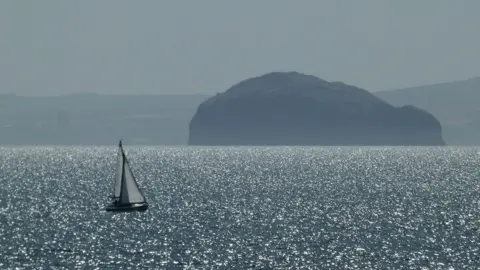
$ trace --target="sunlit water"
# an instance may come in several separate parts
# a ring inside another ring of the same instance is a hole
[[[25,147],[21,148],[0,148],[0,269],[20,267],[39,269],[43,267],[119,269],[131,268],[168,269],[335,269],[465,269],[480,267],[480,182],[480,149],[473,148],[202,148],[126,147],[127,156],[150,205],[148,212],[115,214],[103,211],[113,190],[116,148]]]

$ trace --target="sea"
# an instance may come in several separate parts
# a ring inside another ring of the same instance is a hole
[[[117,147],[98,147],[24,146],[26,147],[0,147],[0,269],[476,269],[480,268],[480,148],[472,147],[208,147],[126,146],[125,150],[134,174],[150,205],[146,212],[114,213],[104,211],[113,192]]]

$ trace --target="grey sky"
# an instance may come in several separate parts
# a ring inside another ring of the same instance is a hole
[[[339,80],[373,91],[464,79],[480,75],[480,15],[480,0],[361,0],[263,0],[226,1],[222,0],[185,1],[171,0],[81,0],[1,0],[0,5],[0,92],[7,92],[42,95],[81,92],[114,93],[211,93],[223,91],[238,81],[272,71],[300,71],[329,80]]]

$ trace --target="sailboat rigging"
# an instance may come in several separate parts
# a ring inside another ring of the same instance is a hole
[[[138,211],[143,212],[148,209],[148,204],[144,195],[140,189],[130,167],[129,162],[123,150],[121,139],[118,146],[117,160],[115,176],[115,181],[112,199],[114,201],[106,207],[106,211],[119,212],[127,212]]]

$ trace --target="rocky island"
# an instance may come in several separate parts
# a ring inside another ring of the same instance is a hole
[[[428,112],[412,106],[395,107],[363,89],[340,82],[329,82],[316,77],[295,72],[274,72],[245,80],[233,86],[226,91],[210,98],[200,104],[189,126],[189,145],[328,145],[332,146],[351,145],[432,146],[445,145],[442,135],[442,128],[438,120]]]

